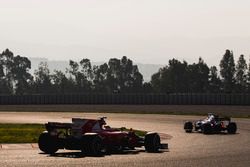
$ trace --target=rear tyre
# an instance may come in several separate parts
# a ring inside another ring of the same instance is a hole
[[[212,132],[212,128],[210,124],[203,124],[202,127],[202,133],[207,134],[211,134]]]
[[[144,144],[145,142],[145,150],[148,152],[158,152],[161,146],[160,140],[160,136],[156,133],[149,133],[151,134],[146,134]]]
[[[227,132],[230,134],[235,134],[237,130],[237,126],[235,122],[230,122],[228,126],[227,127]]]
[[[43,132],[39,137],[38,144],[40,150],[47,154],[53,154],[58,151],[58,145],[57,138],[52,136],[47,132]]]
[[[82,152],[83,152],[89,155],[96,156],[101,156],[102,154],[102,150],[104,149],[103,144],[102,138],[98,135],[87,135],[83,137],[83,141]]]
[[[193,123],[189,121],[187,122],[185,122],[184,127],[184,128],[186,132],[187,133],[191,133],[193,129]]]

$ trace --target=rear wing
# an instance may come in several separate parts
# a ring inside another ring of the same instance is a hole
[[[53,122],[49,122],[45,124],[45,128],[48,130],[46,131],[50,131],[54,129],[71,129],[73,124],[71,123],[65,123]]]

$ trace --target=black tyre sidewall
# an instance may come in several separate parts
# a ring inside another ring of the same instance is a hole
[[[193,123],[189,121],[184,123],[184,128],[187,133],[191,133],[193,129]]]
[[[54,154],[58,149],[57,145],[58,145],[56,137],[50,136],[48,132],[46,132],[42,133],[39,137],[38,144],[39,145],[39,149],[45,153],[50,154]]]
[[[227,130],[229,134],[235,134],[237,130],[237,126],[235,122],[230,122],[228,126],[227,125]]]
[[[145,148],[147,152],[158,152],[160,147],[160,137],[157,133],[153,133],[151,134],[147,134],[145,137],[145,142],[144,140],[145,144]]]

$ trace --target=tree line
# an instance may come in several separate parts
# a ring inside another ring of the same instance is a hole
[[[247,65],[244,55],[240,55],[239,60],[235,63],[233,52],[227,49],[220,62],[218,71],[216,66],[209,67],[201,57],[197,63],[189,64],[185,61],[180,61],[176,59],[171,59],[165,67],[160,68],[158,72],[152,75],[150,82],[143,82],[143,77],[138,68],[131,60],[124,56],[120,59],[112,58],[106,63],[92,66],[90,60],[85,58],[78,62],[71,60],[69,62],[69,67],[64,71],[56,70],[51,73],[46,62],[41,62],[33,75],[29,71],[31,68],[31,62],[27,57],[23,57],[19,55],[15,56],[8,48],[0,54],[0,94],[5,95],[45,94],[71,94],[94,93],[250,93],[250,64]]]

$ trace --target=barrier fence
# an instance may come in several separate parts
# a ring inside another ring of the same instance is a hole
[[[250,94],[69,94],[63,95],[26,95],[4,96],[0,96],[0,105],[31,105],[38,104],[36,105],[49,104],[119,104],[142,105],[250,105]]]

